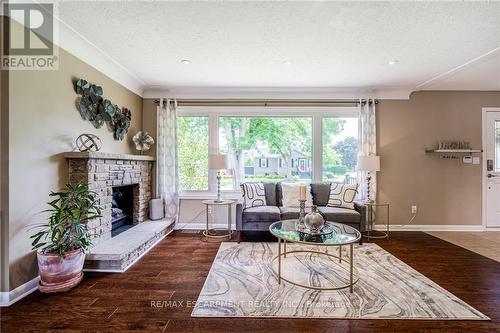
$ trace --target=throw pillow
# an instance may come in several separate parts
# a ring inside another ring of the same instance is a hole
[[[241,187],[243,194],[244,204],[244,208],[247,208],[261,206],[265,206],[266,204],[265,192],[263,183],[242,183]]]
[[[339,207],[351,209],[354,209],[354,199],[357,193],[358,184],[348,184],[332,183],[330,187],[330,191],[329,200],[327,206],[332,207]]]
[[[283,207],[299,207],[300,188],[304,184],[296,183],[281,183],[282,193],[282,203]],[[306,192],[306,198],[305,207],[311,207],[313,203],[312,202],[311,188],[310,185],[307,185]]]

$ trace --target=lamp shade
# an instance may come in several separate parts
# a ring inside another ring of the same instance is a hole
[[[374,172],[376,171],[380,171],[380,158],[381,157],[372,155],[373,156],[359,156],[358,159],[357,170],[362,171],[370,171]]]
[[[213,154],[209,155],[209,169],[214,170],[228,169],[228,162],[227,155],[223,154]]]

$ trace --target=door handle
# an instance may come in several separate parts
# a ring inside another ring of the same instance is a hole
[[[488,174],[487,175],[488,178],[499,177],[499,175],[494,175],[490,173]]]

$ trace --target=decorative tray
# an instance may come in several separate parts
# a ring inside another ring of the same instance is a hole
[[[297,232],[304,234],[311,235],[327,235],[333,233],[334,229],[333,228],[330,224],[326,223],[323,226],[320,231],[313,231],[306,227],[304,223],[297,223],[296,228]]]

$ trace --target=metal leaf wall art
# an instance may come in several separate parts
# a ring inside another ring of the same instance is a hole
[[[131,111],[124,107],[121,110],[118,105],[114,104],[108,99],[103,98],[103,91],[102,87],[93,84],[83,79],[78,79],[75,85],[76,91],[81,96],[78,102],[78,108],[82,118],[92,123],[95,128],[101,128],[106,121],[114,134],[115,139],[119,140],[123,140],[129,129],[131,121]]]

